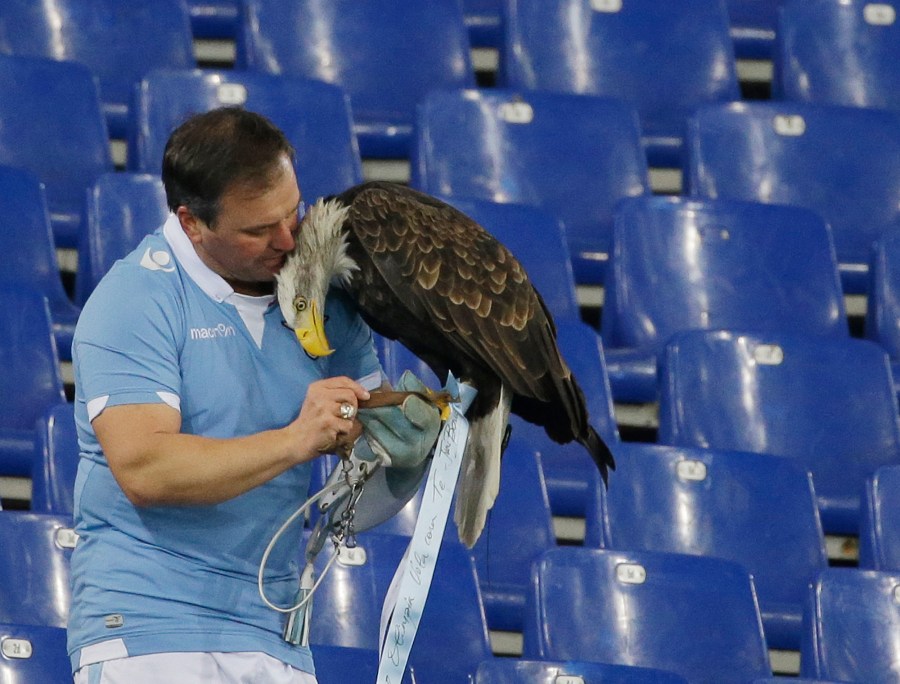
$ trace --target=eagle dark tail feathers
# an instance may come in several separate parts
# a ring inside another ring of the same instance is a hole
[[[615,461],[612,452],[604,441],[592,426],[588,425],[587,435],[578,439],[579,443],[583,445],[588,451],[599,469],[604,484],[608,489],[608,470],[615,470]]]

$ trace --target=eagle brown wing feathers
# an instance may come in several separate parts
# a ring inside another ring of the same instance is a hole
[[[501,377],[515,395],[513,410],[532,422],[544,425],[553,439],[564,442],[584,437],[588,429],[584,398],[557,348],[555,327],[542,299],[531,284],[523,267],[505,247],[471,219],[449,205],[407,187],[382,183],[367,183],[339,197],[350,209],[347,221],[359,248],[368,253],[368,259],[357,259],[358,264],[371,263],[397,299],[392,302],[361,302],[365,306],[402,306],[418,321],[416,328],[383,332],[390,337],[398,337],[416,352],[417,342],[420,350],[429,324],[440,328],[441,356],[445,356],[448,342],[473,362],[482,364]],[[364,272],[357,287],[360,300],[368,296]],[[548,426],[548,415],[559,414]],[[364,201],[353,200],[364,193]],[[554,403],[562,410],[553,411]]]

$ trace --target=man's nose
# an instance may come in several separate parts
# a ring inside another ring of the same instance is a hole
[[[295,241],[297,224],[295,220],[287,220],[280,223],[276,229],[272,242],[273,246],[277,249],[283,251],[292,251],[295,246]]]

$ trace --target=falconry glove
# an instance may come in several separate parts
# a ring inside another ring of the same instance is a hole
[[[418,466],[428,457],[437,439],[441,426],[441,412],[438,407],[416,394],[411,394],[398,406],[383,406],[376,408],[360,408],[357,417],[364,427],[364,439],[358,440],[354,452],[356,456],[364,460],[378,460],[386,467],[407,468]],[[411,371],[405,371],[397,384],[396,390],[427,395],[431,392]]]

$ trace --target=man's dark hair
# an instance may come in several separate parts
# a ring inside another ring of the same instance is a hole
[[[218,217],[221,197],[229,188],[240,185],[250,190],[267,187],[278,168],[280,159],[285,156],[293,162],[295,154],[294,148],[280,129],[262,115],[237,107],[223,107],[193,116],[180,125],[168,139],[163,158],[162,175],[169,209],[174,212],[183,204],[198,218],[212,227]]]

